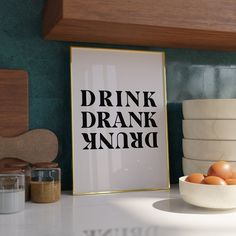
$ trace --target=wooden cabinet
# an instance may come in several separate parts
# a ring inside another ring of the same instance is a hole
[[[236,0],[173,0],[169,1],[165,0],[111,0],[107,1],[95,0],[48,0],[45,6],[43,22],[43,32],[45,39],[56,40],[86,42],[94,42],[99,43],[152,46],[171,47],[215,49],[224,50],[232,50],[236,49]]]

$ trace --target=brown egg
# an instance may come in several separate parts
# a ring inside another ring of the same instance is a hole
[[[202,182],[202,184],[215,185],[226,185],[226,183],[222,178],[215,176],[209,176],[205,178],[204,179]]]
[[[233,171],[232,173],[232,177],[230,178],[236,179],[236,172]]]
[[[236,179],[234,178],[230,179],[226,179],[225,182],[229,185],[236,185]]]
[[[185,181],[193,183],[197,183],[200,184],[204,178],[203,174],[199,173],[194,173],[190,175],[185,179]]]
[[[208,176],[217,176],[223,179],[227,179],[232,178],[233,170],[230,164],[224,161],[219,161],[217,162],[212,165],[211,166],[208,170]]]

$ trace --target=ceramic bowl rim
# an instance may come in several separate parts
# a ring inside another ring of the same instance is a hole
[[[199,187],[198,186],[200,187],[198,188],[209,188],[207,189],[212,188],[210,189],[223,188],[221,189],[226,188],[230,189],[236,188],[236,185],[213,185],[203,184],[193,183],[185,181],[185,180],[188,176],[187,175],[185,176],[179,177],[179,184],[180,182],[186,185]]]
[[[214,98],[210,99],[212,98],[208,99],[187,99],[183,100],[183,104],[185,102],[189,102],[189,101],[193,102],[197,101],[195,102],[201,101],[199,102],[210,101],[215,101],[213,102],[218,101],[236,101],[236,98],[220,98],[212,99]]]

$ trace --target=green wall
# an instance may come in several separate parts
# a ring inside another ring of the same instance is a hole
[[[106,45],[101,45],[81,43],[69,43],[43,40],[41,32],[42,9],[45,1],[41,0],[0,0],[0,68],[19,69],[28,70],[29,76],[30,106],[30,128],[47,128],[55,132],[59,139],[60,145],[60,153],[58,157],[58,161],[62,169],[62,177],[63,189],[71,189],[72,184],[71,169],[71,138],[70,107],[70,45],[96,46],[107,47],[128,48],[152,50],[162,50],[166,52],[167,79],[169,136],[170,154],[171,182],[177,182],[179,176],[182,175],[181,169],[182,147],[182,117],[181,102],[183,99],[196,98],[229,98],[236,97],[236,71],[234,67],[236,64],[236,53],[230,52],[215,52],[185,49],[170,49],[130,47]]]

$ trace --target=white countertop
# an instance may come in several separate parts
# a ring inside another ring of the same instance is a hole
[[[183,202],[179,195],[177,186],[172,187],[171,191],[139,192],[105,195],[74,197],[68,194],[64,193],[60,201],[52,204],[42,204],[26,203],[26,207],[24,211],[16,214],[6,215],[0,215],[0,236],[157,236],[181,236],[201,236],[222,235],[220,236],[236,235],[236,210],[219,211],[200,208],[195,207]]]

